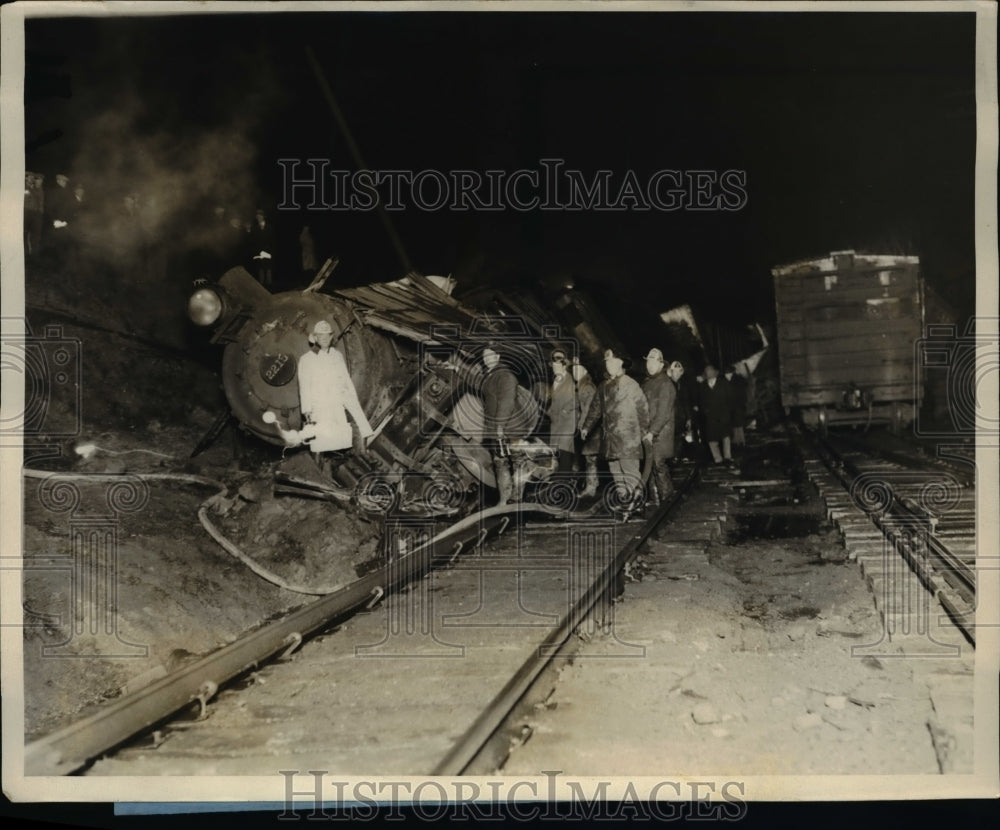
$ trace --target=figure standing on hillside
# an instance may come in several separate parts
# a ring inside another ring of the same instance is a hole
[[[273,264],[275,252],[275,235],[273,227],[269,223],[263,210],[257,209],[255,216],[255,220],[250,229],[250,244],[252,255],[252,259],[256,266],[256,272],[258,280],[264,287],[271,288],[273,281]]]

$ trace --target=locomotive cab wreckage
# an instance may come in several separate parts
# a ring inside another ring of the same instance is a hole
[[[496,489],[480,391],[485,371],[480,352],[487,343],[499,344],[520,385],[517,405],[520,433],[530,436],[513,445],[521,461],[520,484],[546,478],[555,466],[551,449],[533,436],[542,421],[542,391],[547,386],[547,351],[556,347],[576,352],[575,342],[540,318],[541,306],[518,305],[518,314],[492,305],[484,315],[450,296],[448,281],[412,273],[400,280],[319,293],[316,280],[308,289],[272,294],[240,266],[229,270],[216,285],[201,285],[189,300],[189,315],[196,324],[215,327],[211,341],[225,346],[222,362],[223,387],[233,416],[245,432],[283,448],[309,447],[316,430],[303,416],[298,375],[299,358],[311,351],[311,333],[321,320],[330,325],[333,346],[343,357],[372,434],[363,436],[355,423],[353,447],[321,456],[301,451],[289,453],[275,472],[276,491],[347,502],[353,500],[366,507],[453,516],[485,505],[484,488]]]

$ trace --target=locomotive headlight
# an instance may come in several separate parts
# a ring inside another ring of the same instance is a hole
[[[220,317],[223,307],[221,298],[214,290],[207,288],[201,288],[191,296],[188,306],[188,313],[191,320],[197,325],[206,326],[213,324]]]

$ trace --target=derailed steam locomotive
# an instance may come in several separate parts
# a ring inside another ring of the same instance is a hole
[[[493,295],[482,313],[456,300],[433,279],[415,273],[397,281],[320,293],[321,279],[305,290],[272,294],[242,268],[233,268],[214,285],[199,288],[190,299],[189,312],[194,323],[215,326],[212,342],[225,345],[222,363],[223,387],[234,417],[246,432],[282,447],[304,427],[297,380],[298,359],[310,349],[309,334],[320,319],[333,327],[333,343],[343,356],[374,435],[365,449],[358,441],[353,452],[337,453],[330,475],[333,485],[327,492],[292,461],[275,479],[287,488],[303,487],[344,500],[364,494],[421,505],[425,512],[450,514],[485,505],[484,488],[496,488],[479,392],[484,370],[479,354],[486,342],[499,343],[522,388],[534,392],[519,410],[525,434],[537,431],[542,421],[541,391],[547,383],[547,351],[556,347],[576,354],[578,337],[562,337],[560,327],[545,321],[543,307],[522,297]],[[585,320],[573,319],[572,331],[581,330],[598,345]],[[534,466],[541,477],[548,468],[544,461]],[[540,460],[548,448],[536,441]]]

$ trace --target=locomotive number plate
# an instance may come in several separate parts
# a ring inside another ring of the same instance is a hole
[[[266,354],[262,357],[260,364],[260,373],[263,380],[271,386],[283,386],[292,380],[296,372],[296,361],[291,355],[284,353]]]

